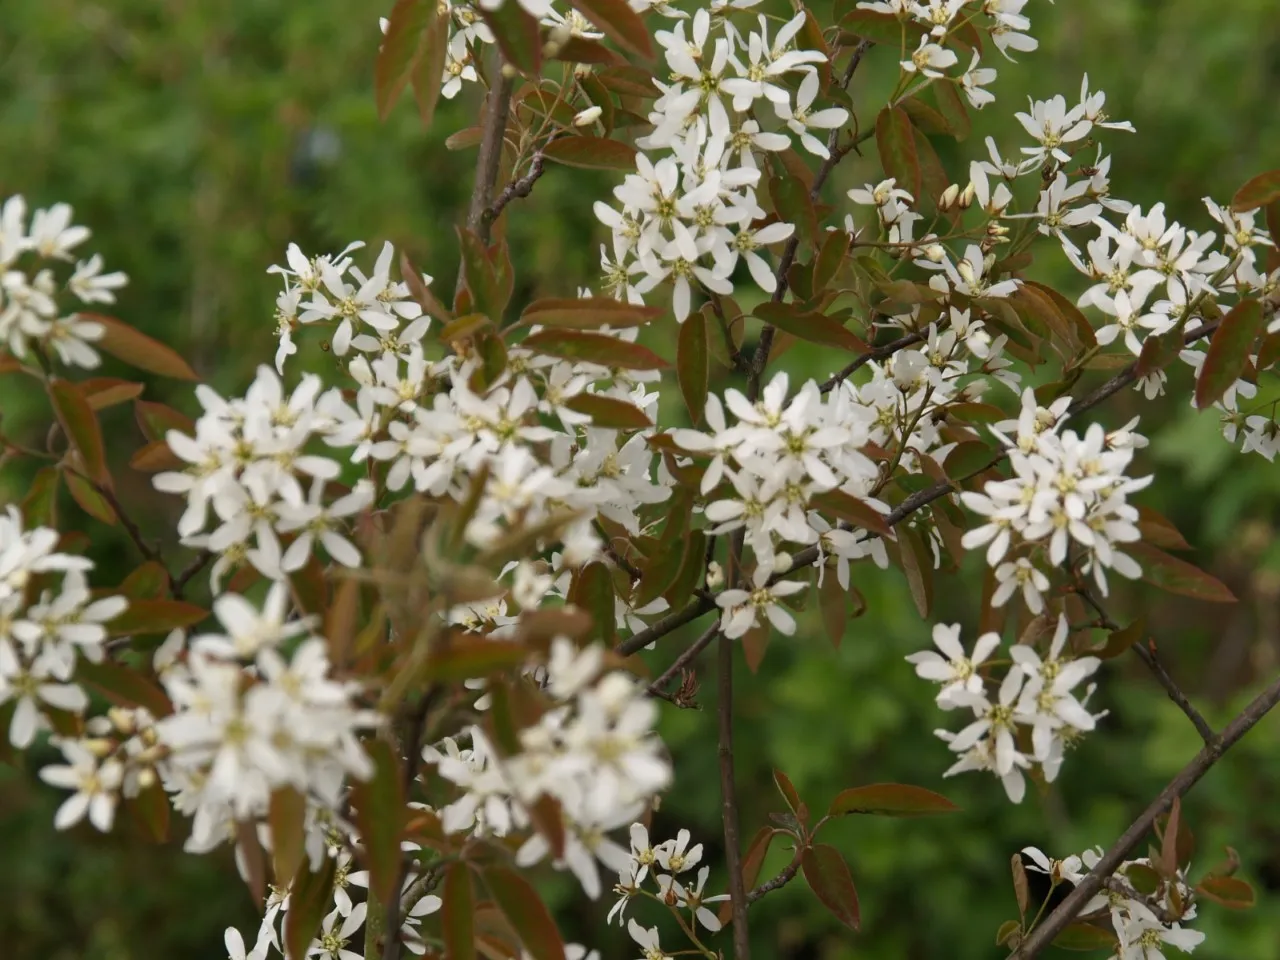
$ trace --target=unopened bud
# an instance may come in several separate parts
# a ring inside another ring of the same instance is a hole
[[[988,383],[983,380],[974,380],[963,387],[960,392],[959,397],[963,402],[970,402],[978,400],[986,391],[988,387]]]
[[[132,712],[124,708],[118,707],[113,707],[108,710],[107,715],[111,722],[117,730],[126,735],[132,734],[136,727],[135,721]]]
[[[960,195],[958,204],[961,209],[968,209],[974,201],[976,194],[976,190],[974,185],[971,181]]]
[[[709,589],[716,589],[723,585],[724,581],[724,575],[723,570],[717,562],[713,561],[708,565],[707,571],[706,582]]]
[[[146,790],[153,786],[156,782],[157,778],[154,769],[148,767],[139,771],[137,775],[137,783],[140,790]]]
[[[509,63],[503,63],[501,70],[502,77],[509,80],[514,80],[519,74],[519,72],[515,66]]]
[[[987,225],[987,234],[994,238],[1003,237],[1009,234],[1009,229],[1001,224],[993,221]]]
[[[941,263],[945,258],[945,250],[943,246],[939,244],[931,244],[925,248],[923,252],[925,257],[932,262],[937,263]]]
[[[774,574],[783,574],[791,570],[794,564],[794,560],[791,554],[786,552],[777,552],[774,559],[773,570]]]
[[[555,26],[549,32],[549,40],[557,45],[561,48],[569,42],[572,37],[572,29],[567,25],[562,23]]]
[[[938,209],[944,212],[951,209],[957,202],[960,192],[960,188],[958,184],[952,184],[945,189],[938,202]]]
[[[91,754],[99,759],[107,757],[115,751],[116,745],[114,741],[104,738],[89,738],[81,741],[81,745]]]
[[[600,106],[592,106],[576,114],[573,119],[573,126],[578,127],[587,126],[595,122],[601,115],[603,111]]]
[[[544,44],[542,50],[543,56],[547,58],[554,58],[559,54],[562,48],[562,44],[557,43],[554,39],[548,39]]]

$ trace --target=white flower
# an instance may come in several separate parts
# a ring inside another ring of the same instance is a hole
[[[938,625],[933,628],[933,643],[945,654],[945,658],[930,650],[913,653],[905,658],[915,665],[917,676],[942,684],[936,701],[944,710],[968,705],[968,700],[983,693],[983,678],[975,670],[999,647],[1000,639],[997,633],[984,633],[976,642],[972,658],[966,656],[959,639],[960,625]]]
[[[111,829],[124,769],[118,760],[110,759],[102,762],[81,742],[73,740],[59,740],[58,744],[68,762],[64,765],[47,766],[40,770],[39,777],[53,786],[76,791],[60,805],[54,819],[54,827],[59,830],[68,828],[87,816],[92,825],[100,831],[107,832]]]

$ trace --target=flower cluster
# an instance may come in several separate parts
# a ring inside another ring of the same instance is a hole
[[[601,248],[606,288],[614,297],[635,301],[664,281],[673,284],[673,309],[678,323],[688,317],[695,285],[722,296],[734,293],[733,272],[742,258],[756,284],[768,294],[777,289],[773,269],[758,251],[792,237],[795,225],[768,218],[756,195],[764,155],[789,148],[792,134],[809,153],[829,157],[829,145],[815,135],[838,130],[850,116],[844,107],[816,107],[821,87],[818,65],[826,62],[826,54],[793,46],[807,16],[802,10],[769,36],[769,19],[760,14],[757,29],[744,34],[726,17],[715,20],[704,7],[669,31],[656,32],[671,74],[649,116],[654,131],[636,142],[646,152],[664,151],[655,159],[645,152],[637,155],[637,170],[613,191],[620,209],[596,202],[596,214],[612,231],[613,259]],[[771,105],[780,131],[764,130],[753,109],[759,100]],[[795,94],[784,84],[788,74],[803,74]],[[687,16],[665,5],[654,8],[671,16]]]
[[[54,272],[56,264],[73,262],[72,251],[91,236],[88,228],[71,224],[72,208],[64,203],[34,211],[28,224],[27,207],[23,196],[10,196],[0,208],[0,344],[18,359],[24,358],[32,345],[55,355],[64,365],[91,369],[100,365],[100,356],[90,344],[103,338],[106,331],[102,324],[74,312],[63,314],[58,304],[60,287]],[[84,261],[76,261],[74,270],[60,289],[83,305],[114,303],[114,291],[124,286],[128,280],[122,272],[103,273],[103,258],[96,254]]]
[[[1109,920],[1117,938],[1116,949],[1110,960],[1165,960],[1164,947],[1170,946],[1189,954],[1205,940],[1205,934],[1183,927],[1182,922],[1196,918],[1195,898],[1181,871],[1172,881],[1158,876],[1148,857],[1124,862],[1113,875],[1117,882],[1096,894],[1078,911],[1081,917],[1097,917]],[[1060,860],[1053,860],[1036,847],[1027,847],[1021,851],[1029,861],[1028,868],[1049,876],[1052,886],[1065,882],[1077,885],[1099,861],[1103,852],[1100,847]],[[1140,894],[1129,882],[1130,874],[1140,871],[1158,880],[1157,889],[1148,895]]]
[[[1019,592],[1032,613],[1041,613],[1050,581],[1045,569],[1081,559],[1081,573],[1091,573],[1104,596],[1107,592],[1106,569],[1111,569],[1130,579],[1141,575],[1141,567],[1118,547],[1140,539],[1137,509],[1126,501],[1129,494],[1147,487],[1153,477],[1130,478],[1125,476],[1136,446],[1145,445],[1145,439],[1131,431],[1136,422],[1109,435],[1099,424],[1091,424],[1082,438],[1071,430],[1061,430],[1071,398],[1060,398],[1047,409],[1038,405],[1031,390],[1025,391],[1019,420],[1002,423],[992,429],[1007,448],[1013,476],[1005,480],[986,482],[982,493],[967,491],[960,494],[963,503],[987,521],[963,535],[962,543],[968,549],[987,545],[986,560],[995,570],[997,586],[991,602],[998,607]],[[1072,557],[1073,543],[1079,552]]]
[[[656,704],[633,677],[619,670],[604,670],[604,650],[597,644],[578,649],[566,638],[556,638],[541,673],[549,704],[536,723],[520,731],[518,752],[503,756],[479,726],[470,728],[468,748],[451,738],[424,750],[424,759],[435,765],[440,776],[459,787],[462,795],[440,811],[445,832],[505,836],[530,825],[529,807],[544,796],[555,799],[565,822],[564,852],[552,861],[557,869],[571,869],[590,898],[599,897],[602,888],[597,860],[615,875],[626,871],[627,851],[608,836],[608,831],[631,824],[650,800],[670,784],[671,769],[653,728],[657,718]],[[528,866],[546,859],[552,850],[543,833],[532,833],[515,854],[517,865]]]
[[[630,826],[630,853],[613,891],[619,896],[608,915],[609,922],[616,920],[620,924],[625,920],[628,907],[635,899],[647,899],[663,904],[680,919],[681,927],[696,947],[702,947],[696,932],[700,929],[713,934],[722,929],[720,919],[707,904],[729,901],[728,894],[710,896],[703,894],[711,869],[702,862],[703,844],[690,845],[691,833],[684,829],[679,830],[676,837],[656,844],[652,843],[646,825],[636,822]],[[634,919],[628,919],[627,926],[632,939],[650,956],[667,956],[661,949],[657,927],[644,927]],[[696,869],[696,882],[680,881],[678,876]]]
[[[1061,616],[1043,659],[1029,644],[1018,644],[1008,650],[1013,662],[996,688],[987,661],[1000,645],[999,635],[990,632],[978,638],[971,656],[967,654],[959,639],[960,625],[935,625],[933,632],[934,643],[942,653],[923,651],[907,656],[919,676],[941,685],[935,701],[942,710],[971,710],[975,719],[956,734],[942,729],[935,732],[960,758],[943,776],[974,770],[987,770],[999,777],[1011,801],[1020,803],[1025,793],[1024,773],[1038,763],[1046,783],[1057,779],[1066,749],[1106,714],[1090,714],[1086,704],[1095,687],[1091,683],[1080,698],[1073,691],[1096,671],[1101,661],[1092,656],[1075,657],[1064,650],[1070,632],[1066,616]],[[1029,742],[1019,735],[1021,729],[1029,732]]]
[[[24,531],[24,520],[18,508],[10,505],[0,519],[0,706],[13,703],[8,735],[11,744],[21,750],[31,745],[40,729],[54,729],[53,715],[59,713],[84,714],[89,698],[73,678],[79,658],[95,663],[102,662],[107,634],[105,623],[126,610],[127,600],[119,595],[93,599],[84,576],[94,565],[87,559],[57,551],[58,533],[44,526]],[[70,823],[84,815],[85,809],[64,808],[58,819]],[[110,814],[100,812],[94,822],[110,822]]]

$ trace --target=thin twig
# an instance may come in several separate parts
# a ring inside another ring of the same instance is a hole
[[[716,637],[719,631],[718,621],[696,640],[656,679],[649,686],[647,692],[651,695],[660,696],[669,682],[687,668],[693,661]]]
[[[718,639],[718,679],[719,701],[717,707],[719,734],[718,751],[727,867],[729,874],[729,889],[732,912],[732,929],[735,960],[750,960],[750,943],[747,922],[747,895],[742,868],[742,854],[739,835],[739,815],[734,768],[733,741],[733,679],[734,641],[717,630]]]
[[[525,175],[507,184],[482,215],[490,223],[496,220],[503,210],[513,199],[530,197],[534,185],[544,172],[544,157],[540,150],[532,156],[528,171]]]
[[[911,333],[874,349],[856,358],[840,371],[821,384],[819,388],[821,394],[828,393],[864,365],[870,362],[885,359],[910,346],[928,339],[929,334],[927,329]]]
[[[173,598],[179,600],[183,599],[184,592],[187,585],[213,558],[213,553],[206,550],[200,552],[179,574],[172,582],[171,591]]]
[[[1145,906],[1165,924],[1169,924],[1180,921],[1186,912],[1185,907],[1183,913],[1177,914],[1167,909],[1153,897],[1144,895],[1135,890],[1129,883],[1114,875],[1103,880],[1103,885],[1109,890],[1131,900],[1137,901]],[[1194,902],[1194,894],[1190,894],[1190,900]]]
[[[155,562],[165,566],[160,552],[144,540],[139,526],[125,510],[113,490],[108,486],[98,482],[77,469],[64,463],[62,468],[89,484],[95,491],[107,501],[115,515],[119,518],[129,537],[145,560]]]
[[[1044,950],[1063,929],[1074,920],[1084,907],[1150,830],[1158,817],[1168,809],[1175,799],[1184,796],[1226,752],[1247,733],[1280,702],[1280,677],[1261,693],[1217,736],[1188,763],[1100,859],[1088,875],[1079,882],[1074,889],[1028,936],[1010,956],[1010,960],[1030,960]]]
[[[754,903],[769,893],[786,885],[796,876],[802,864],[803,855],[807,847],[802,845],[797,850],[791,862],[773,878],[752,890],[747,897],[748,904]]]
[[[1169,698],[1188,718],[1206,744],[1211,742],[1216,733],[1169,674],[1156,655],[1154,641],[1149,641],[1149,647],[1144,647],[1140,642],[1133,645],[1132,649],[1156,678],[1166,692]],[[1099,622],[1107,630],[1116,631],[1120,628],[1085,583],[1077,582],[1075,592],[1090,605],[1099,616]]]

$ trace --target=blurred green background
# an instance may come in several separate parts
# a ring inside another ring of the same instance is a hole
[[[110,267],[131,275],[116,313],[179,348],[218,389],[238,392],[273,351],[271,314],[277,282],[265,272],[292,239],[309,252],[336,250],[355,238],[404,245],[447,296],[456,270],[454,227],[463,214],[475,154],[445,150],[444,137],[468,124],[478,107],[474,88],[443,108],[427,133],[406,101],[382,124],[373,107],[372,62],[383,4],[334,0],[4,0],[0,31],[0,198],[19,191],[34,205],[69,201]],[[945,791],[964,811],[939,821],[842,821],[824,837],[848,855],[860,891],[864,928],[859,936],[838,927],[799,881],[765,899],[751,913],[756,957],[972,959],[1004,955],[992,942],[998,924],[1017,915],[1007,869],[1010,853],[1032,842],[1059,856],[1114,839],[1197,747],[1193,730],[1134,661],[1107,664],[1096,703],[1112,710],[1102,732],[1086,740],[1050,792],[1011,807],[994,779],[975,775],[941,783],[950,755],[930,730],[947,722],[902,657],[930,638],[897,576],[860,568],[856,581],[871,606],[834,651],[810,613],[794,640],[774,639],[759,676],[739,676],[738,753],[745,838],[781,808],[769,771],[783,768],[812,807],[821,809],[841,787],[877,781],[909,781]],[[1108,93],[1108,113],[1135,121],[1139,135],[1112,135],[1114,193],[1147,204],[1164,199],[1172,216],[1207,230],[1202,195],[1226,200],[1243,179],[1280,162],[1280,23],[1274,0],[1065,0],[1054,7],[1040,0],[1028,6],[1042,49],[1014,65],[992,56],[1002,75],[969,143],[942,153],[955,176],[990,132],[1011,149],[1021,96],[1076,95],[1082,72]],[[199,858],[147,845],[127,819],[107,838],[82,827],[60,836],[50,826],[58,798],[32,775],[49,756],[35,750],[19,770],[0,765],[0,956],[17,960],[219,958],[224,925],[255,926],[253,905],[224,855]],[[1154,441],[1141,459],[1161,480],[1137,500],[1167,513],[1198,548],[1195,560],[1231,585],[1241,602],[1224,609],[1141,588],[1121,587],[1112,605],[1116,619],[1148,618],[1171,670],[1215,724],[1223,722],[1280,666],[1280,475],[1272,464],[1231,454],[1213,419],[1172,402],[1143,420]],[[1270,718],[1216,768],[1186,801],[1204,869],[1234,844],[1261,896],[1258,910],[1238,915],[1207,905],[1195,925],[1209,936],[1197,955],[1212,960],[1272,960],[1280,955],[1280,719]],[[603,236],[589,209],[614,178],[553,168],[528,200],[516,201],[508,230],[519,278],[516,296],[565,295],[595,280],[595,248]],[[714,887],[725,884],[714,757],[713,683],[700,711],[665,711],[664,731],[683,776],[656,818],[660,836],[687,826],[707,846]],[[635,953],[602,924],[606,904],[582,905],[562,876],[546,876],[567,928],[611,959]],[[171,528],[176,511],[120,462],[120,494],[157,537]],[[980,581],[972,567],[939,583],[938,619],[976,625]],[[46,412],[0,377],[0,403],[9,433],[39,437]],[[854,86],[864,125],[893,65],[873,52]],[[110,534],[98,554],[104,584],[116,581],[134,560],[126,543]],[[879,175],[874,153],[841,166],[829,196]],[[1126,392],[1098,414],[1112,426],[1150,408]],[[107,415],[108,435],[129,447],[141,441],[125,407]],[[190,388],[155,381],[147,395],[192,411]],[[0,478],[0,502],[20,497],[29,474],[12,464]],[[762,874],[771,877],[791,856],[775,848]],[[792,361],[824,376],[823,361],[797,352]],[[63,528],[92,523],[65,502]],[[1077,277],[1052,267],[1046,274],[1076,290]]]

